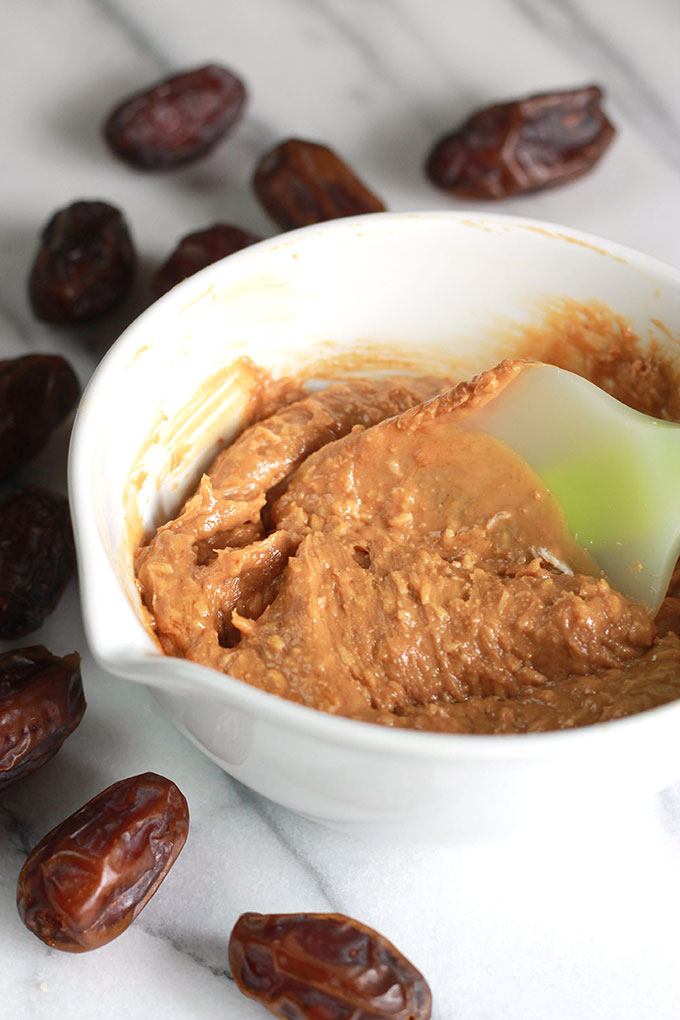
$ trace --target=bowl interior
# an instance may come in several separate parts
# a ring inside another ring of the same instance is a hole
[[[656,343],[675,356],[680,332],[680,275],[652,259],[563,228],[509,218],[450,213],[376,214],[305,229],[246,249],[188,279],[146,311],[115,344],[93,376],[78,413],[70,460],[70,485],[80,562],[85,624],[95,656],[111,670],[134,675],[130,662],[159,660],[161,653],[146,629],[132,567],[133,548],[145,533],[174,514],[221,444],[236,430],[257,380],[251,362],[278,376],[302,372],[313,380],[342,375],[450,371],[463,378],[516,353],[525,329],[537,324],[555,302],[599,302],[627,319],[644,343]],[[165,687],[189,685],[167,667],[146,679]],[[190,683],[212,692],[218,689],[210,670],[192,669]]]

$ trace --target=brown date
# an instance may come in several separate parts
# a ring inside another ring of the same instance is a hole
[[[284,230],[295,228],[332,219],[373,212],[384,211],[385,207],[381,200],[369,191],[346,164],[330,149],[321,144],[297,139],[291,139],[281,143],[262,157],[255,171],[253,182],[255,192],[268,214]]]
[[[239,120],[246,98],[246,90],[242,81],[231,72],[217,65],[210,65],[172,76],[127,98],[110,113],[104,124],[104,137],[112,151],[123,160],[134,167],[150,170],[170,169],[197,159],[213,148]]]
[[[25,488],[9,496],[0,506],[0,639],[16,638],[37,629],[55,607],[74,570],[75,554],[68,502],[65,497],[39,488]]]
[[[80,386],[74,371],[65,359],[57,355],[36,354],[0,361],[0,480],[4,480],[14,471],[35,456],[45,445],[51,433],[66,417],[74,406],[80,392]]]
[[[438,141],[427,158],[426,173],[434,184],[456,196],[475,199],[499,199],[559,185],[584,175],[595,166],[613,139],[615,130],[601,108],[602,92],[596,85],[565,92],[540,94],[521,100],[494,105],[476,112],[460,127]]]
[[[133,278],[136,259],[131,237],[122,213],[115,207],[103,201],[80,200],[54,213],[42,232],[41,243],[29,277],[29,300],[34,313],[39,319],[58,325],[77,324],[99,318],[111,310],[128,292]]]
[[[168,259],[160,268],[154,277],[154,292],[156,297],[160,297],[179,282],[218,260],[259,241],[259,237],[235,226],[219,223],[210,227],[190,234],[181,239],[178,245]]]
[[[258,1001],[273,1014],[285,1020],[428,1020],[431,1014],[431,993],[425,978],[387,939],[369,927],[341,914],[299,914],[265,915],[247,912],[239,918],[232,932],[229,944],[229,961],[233,976],[241,991]]]
[[[51,947],[69,952],[84,952],[103,946],[118,936],[128,927],[159,888],[185,843],[189,825],[188,807],[183,795],[173,782],[154,773],[146,773],[117,782],[95,797],[45,836],[28,857],[19,876],[17,890],[17,905],[20,916],[30,931]]]
[[[0,790],[17,780],[37,770],[51,758],[80,723],[86,707],[80,671],[80,656],[75,652],[63,657],[55,656],[41,644],[0,654]]]

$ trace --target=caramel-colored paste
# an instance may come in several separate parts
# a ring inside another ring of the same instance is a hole
[[[137,552],[137,579],[164,651],[210,665],[265,690],[318,709],[371,722],[447,732],[519,732],[565,728],[631,714],[680,697],[680,642],[674,630],[674,600],[669,598],[655,623],[646,609],[611,589],[584,551],[571,540],[559,508],[526,464],[499,441],[461,426],[461,418],[521,370],[521,362],[505,362],[496,369],[441,393],[442,381],[430,378],[338,384],[294,402],[249,428],[217,458],[178,518],[160,528],[151,542]]]

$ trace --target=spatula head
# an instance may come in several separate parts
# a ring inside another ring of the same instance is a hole
[[[595,559],[612,586],[656,611],[662,602],[678,556],[680,540],[680,426],[649,417],[631,409],[581,377],[553,366],[529,362],[494,398],[465,418],[465,425],[482,430],[504,441],[527,461],[561,505],[573,536]]]

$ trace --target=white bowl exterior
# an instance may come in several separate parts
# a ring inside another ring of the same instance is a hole
[[[78,411],[70,458],[70,482],[86,630],[95,656],[108,670],[150,685],[163,709],[200,748],[243,783],[300,813],[339,827],[393,837],[463,840],[507,834],[512,829],[591,810],[598,813],[621,797],[657,790],[680,776],[680,704],[669,705],[630,719],[573,732],[515,737],[471,737],[399,731],[327,716],[286,702],[194,664],[163,657],[141,622],[127,533],[131,504],[149,526],[172,515],[215,451],[217,438],[233,429],[244,404],[230,390],[222,407],[197,418],[190,457],[169,469],[172,430],[163,429],[193,399],[208,375],[218,376],[244,354],[276,375],[295,372],[323,357],[353,350],[382,358],[420,359],[427,371],[457,363],[462,373],[473,373],[512,353],[507,324],[531,322],[549,297],[601,302],[629,320],[636,331],[671,349],[680,330],[680,274],[650,258],[582,234],[544,224],[465,213],[378,214],[307,228],[247,249],[185,281],[144,313],[112,348],[93,377]],[[133,467],[141,483],[129,491]]]

